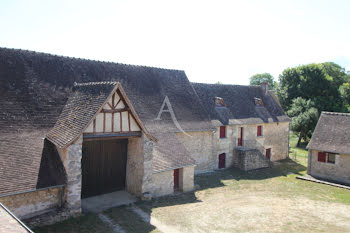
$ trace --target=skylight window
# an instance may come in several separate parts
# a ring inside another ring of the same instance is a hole
[[[226,106],[224,102],[224,99],[220,97],[215,97],[215,101],[216,107],[225,107]]]
[[[263,102],[261,98],[257,98],[255,97],[254,99],[256,107],[264,107],[264,106]]]

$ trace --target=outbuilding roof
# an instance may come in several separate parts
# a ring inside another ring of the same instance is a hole
[[[307,148],[308,149],[316,150],[334,153],[346,154],[350,154],[350,114],[348,113],[326,112],[322,112]]]
[[[225,125],[252,124],[290,121],[290,119],[284,112],[280,106],[269,92],[264,93],[264,89],[259,86],[228,85],[220,84],[213,84],[191,83],[202,102],[204,107],[210,116],[211,120],[217,120],[221,124]],[[223,98],[225,106],[219,107],[215,105],[215,98],[217,97]],[[256,102],[259,98],[262,102],[264,106],[257,106]]]

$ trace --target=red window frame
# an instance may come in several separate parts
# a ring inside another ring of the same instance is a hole
[[[318,162],[322,162],[325,163],[326,161],[326,152],[318,152]]]
[[[258,126],[257,127],[257,136],[262,136],[262,126],[260,125]]]
[[[220,138],[226,138],[226,126],[220,126]]]

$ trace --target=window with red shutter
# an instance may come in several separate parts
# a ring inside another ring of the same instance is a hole
[[[318,161],[321,162],[326,162],[326,153],[324,152],[318,152]]]
[[[262,136],[262,126],[257,126],[257,136]]]
[[[225,138],[226,136],[226,126],[220,126],[220,138]]]

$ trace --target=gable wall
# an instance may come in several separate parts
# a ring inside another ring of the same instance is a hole
[[[97,114],[95,119],[91,122],[84,132],[85,133],[114,133],[136,131],[141,131],[141,130],[134,117],[130,112],[126,110],[126,103],[121,99],[117,92],[107,101],[107,102],[103,107],[101,111]],[[121,112],[109,113],[113,109]],[[124,111],[121,110],[125,109]]]
[[[189,155],[195,160],[197,165],[195,168],[195,173],[201,173],[214,170],[214,166],[213,161],[214,161],[213,154],[213,135],[212,131],[202,131],[200,132],[186,132],[186,134],[182,133],[176,133],[177,137],[185,147],[189,153]]]
[[[335,164],[329,163],[319,162],[318,159],[318,150],[309,150],[309,155],[308,174],[312,175],[313,176],[322,178],[350,184],[350,155],[338,154],[336,154],[336,157]]]

